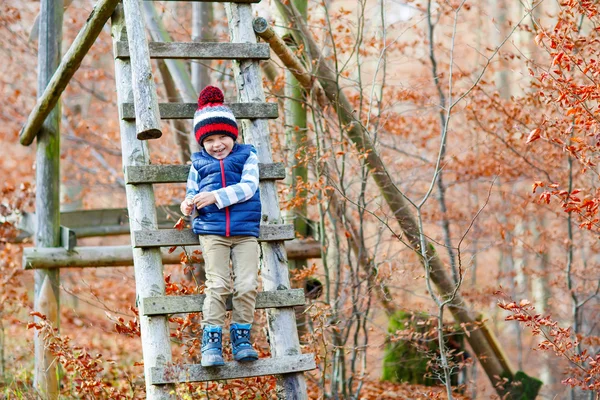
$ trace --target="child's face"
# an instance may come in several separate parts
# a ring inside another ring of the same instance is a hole
[[[234,145],[234,140],[230,136],[219,134],[208,136],[203,142],[203,145],[208,154],[217,159],[223,159],[229,155]]]

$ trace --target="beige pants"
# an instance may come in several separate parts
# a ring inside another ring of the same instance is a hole
[[[227,297],[233,292],[232,317],[231,323],[253,323],[258,283],[258,269],[259,255],[257,238],[250,236],[239,236],[227,237],[215,235],[199,235],[205,263],[206,276],[205,289],[206,298],[203,305],[203,315],[202,326],[211,325],[223,326],[225,318]],[[231,283],[233,277],[233,291]],[[231,259],[232,268],[229,267]]]

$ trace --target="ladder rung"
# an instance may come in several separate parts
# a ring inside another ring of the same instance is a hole
[[[149,165],[147,166],[126,166],[124,174],[126,184],[161,183],[178,183],[187,181],[190,165]],[[283,163],[273,163],[267,164],[263,163],[259,163],[259,180],[279,180],[285,178],[285,167]]]
[[[142,230],[134,231],[132,237],[132,245],[136,248],[162,247],[171,246],[190,246],[199,244],[198,235],[194,234],[191,229],[182,230],[172,229],[162,229],[160,230]],[[273,241],[291,240],[295,238],[294,228],[293,224],[286,224],[274,225],[260,225],[260,234],[258,241],[264,242]]]
[[[244,363],[234,362],[227,362],[224,366],[217,367],[205,368],[198,364],[173,365],[162,367],[152,367],[150,375],[150,384],[154,385],[183,382],[198,382],[245,378],[257,376],[273,375],[302,372],[315,369],[316,365],[313,354],[301,354],[299,355],[260,359],[256,361]]]
[[[151,59],[208,59],[233,60],[250,59],[265,60],[270,58],[270,49],[268,43],[231,43],[197,42],[149,42],[148,45]],[[116,57],[121,59],[130,57],[128,43],[125,41],[117,43],[116,52]]]
[[[201,312],[202,310],[205,295],[187,295],[185,296],[162,296],[145,298],[141,298],[139,308],[140,314],[148,316],[174,314]],[[303,289],[292,289],[288,290],[283,290],[259,292],[256,299],[256,309],[277,308],[299,306],[305,305],[305,295]],[[232,310],[232,296],[230,295],[227,300],[226,304],[227,310]]]
[[[231,103],[226,105],[228,105],[237,119],[274,119],[278,118],[278,106],[274,103]],[[159,103],[159,111],[161,119],[193,119],[197,107],[197,103]],[[121,106],[121,115],[124,120],[131,120],[135,119],[135,112],[133,103],[123,103]]]

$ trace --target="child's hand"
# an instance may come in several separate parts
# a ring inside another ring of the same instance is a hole
[[[187,216],[190,215],[193,209],[193,202],[192,202],[187,199],[186,199],[181,203],[180,208],[180,209],[183,215]]]
[[[216,202],[216,198],[214,194],[210,192],[203,192],[194,196],[192,200],[195,205],[198,209],[200,209],[209,205],[217,203]]]

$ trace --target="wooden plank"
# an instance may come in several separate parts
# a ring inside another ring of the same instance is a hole
[[[19,135],[20,143],[24,145],[30,145],[40,129],[47,116],[57,103],[62,93],[73,76],[80,66],[83,59],[93,44],[115,8],[119,0],[99,0],[84,25],[74,40],[55,72],[52,76],[50,81],[37,101],[35,105]]]
[[[187,181],[190,165],[151,165],[147,166],[135,166],[127,167],[124,172],[126,184],[161,183],[181,183]],[[259,163],[259,180],[276,180],[285,178],[285,167],[283,163],[277,163],[267,164]]]
[[[188,295],[186,296],[168,296],[144,298],[140,299],[140,313],[147,316],[173,314],[201,312],[206,295]],[[267,291],[259,292],[256,299],[256,309],[277,308],[299,306],[305,305],[305,298],[304,289],[288,289],[290,290]],[[232,310],[232,295],[227,298],[226,304],[227,310]]]
[[[132,85],[136,119],[136,131],[137,139],[142,140],[155,139],[163,136],[160,127],[160,119],[157,94],[152,71],[149,52],[140,0],[122,0],[125,14],[128,43],[131,61]],[[118,47],[115,41],[114,48]]]
[[[132,244],[134,248],[146,248],[172,246],[184,246],[199,245],[198,235],[194,234],[190,229],[183,230],[169,229],[163,229],[161,230],[137,230],[133,232],[132,239]],[[260,235],[258,239],[259,242],[268,242],[290,240],[295,239],[295,232],[292,224],[282,224],[278,225],[272,224],[260,226]]]
[[[297,355],[262,359],[250,363],[228,362],[223,366],[211,368],[205,368],[198,364],[176,365],[151,368],[150,382],[154,385],[182,382],[198,382],[213,381],[246,378],[257,376],[296,373],[312,370],[316,368],[316,363],[312,354],[301,354]]]
[[[278,118],[278,106],[274,103],[229,103],[228,105],[237,119],[258,119],[262,118],[269,119],[274,119]],[[159,103],[159,111],[161,119],[193,119],[197,107],[197,103]],[[135,112],[133,103],[125,103],[120,105],[121,111],[121,118],[128,120],[135,120]]]
[[[270,56],[270,49],[268,43],[259,43],[251,44],[247,43],[209,42],[149,42],[149,54],[151,59],[187,59],[210,60],[214,59],[219,60],[248,59],[267,60]],[[125,59],[130,57],[128,42],[118,42],[115,56],[121,59]]]

